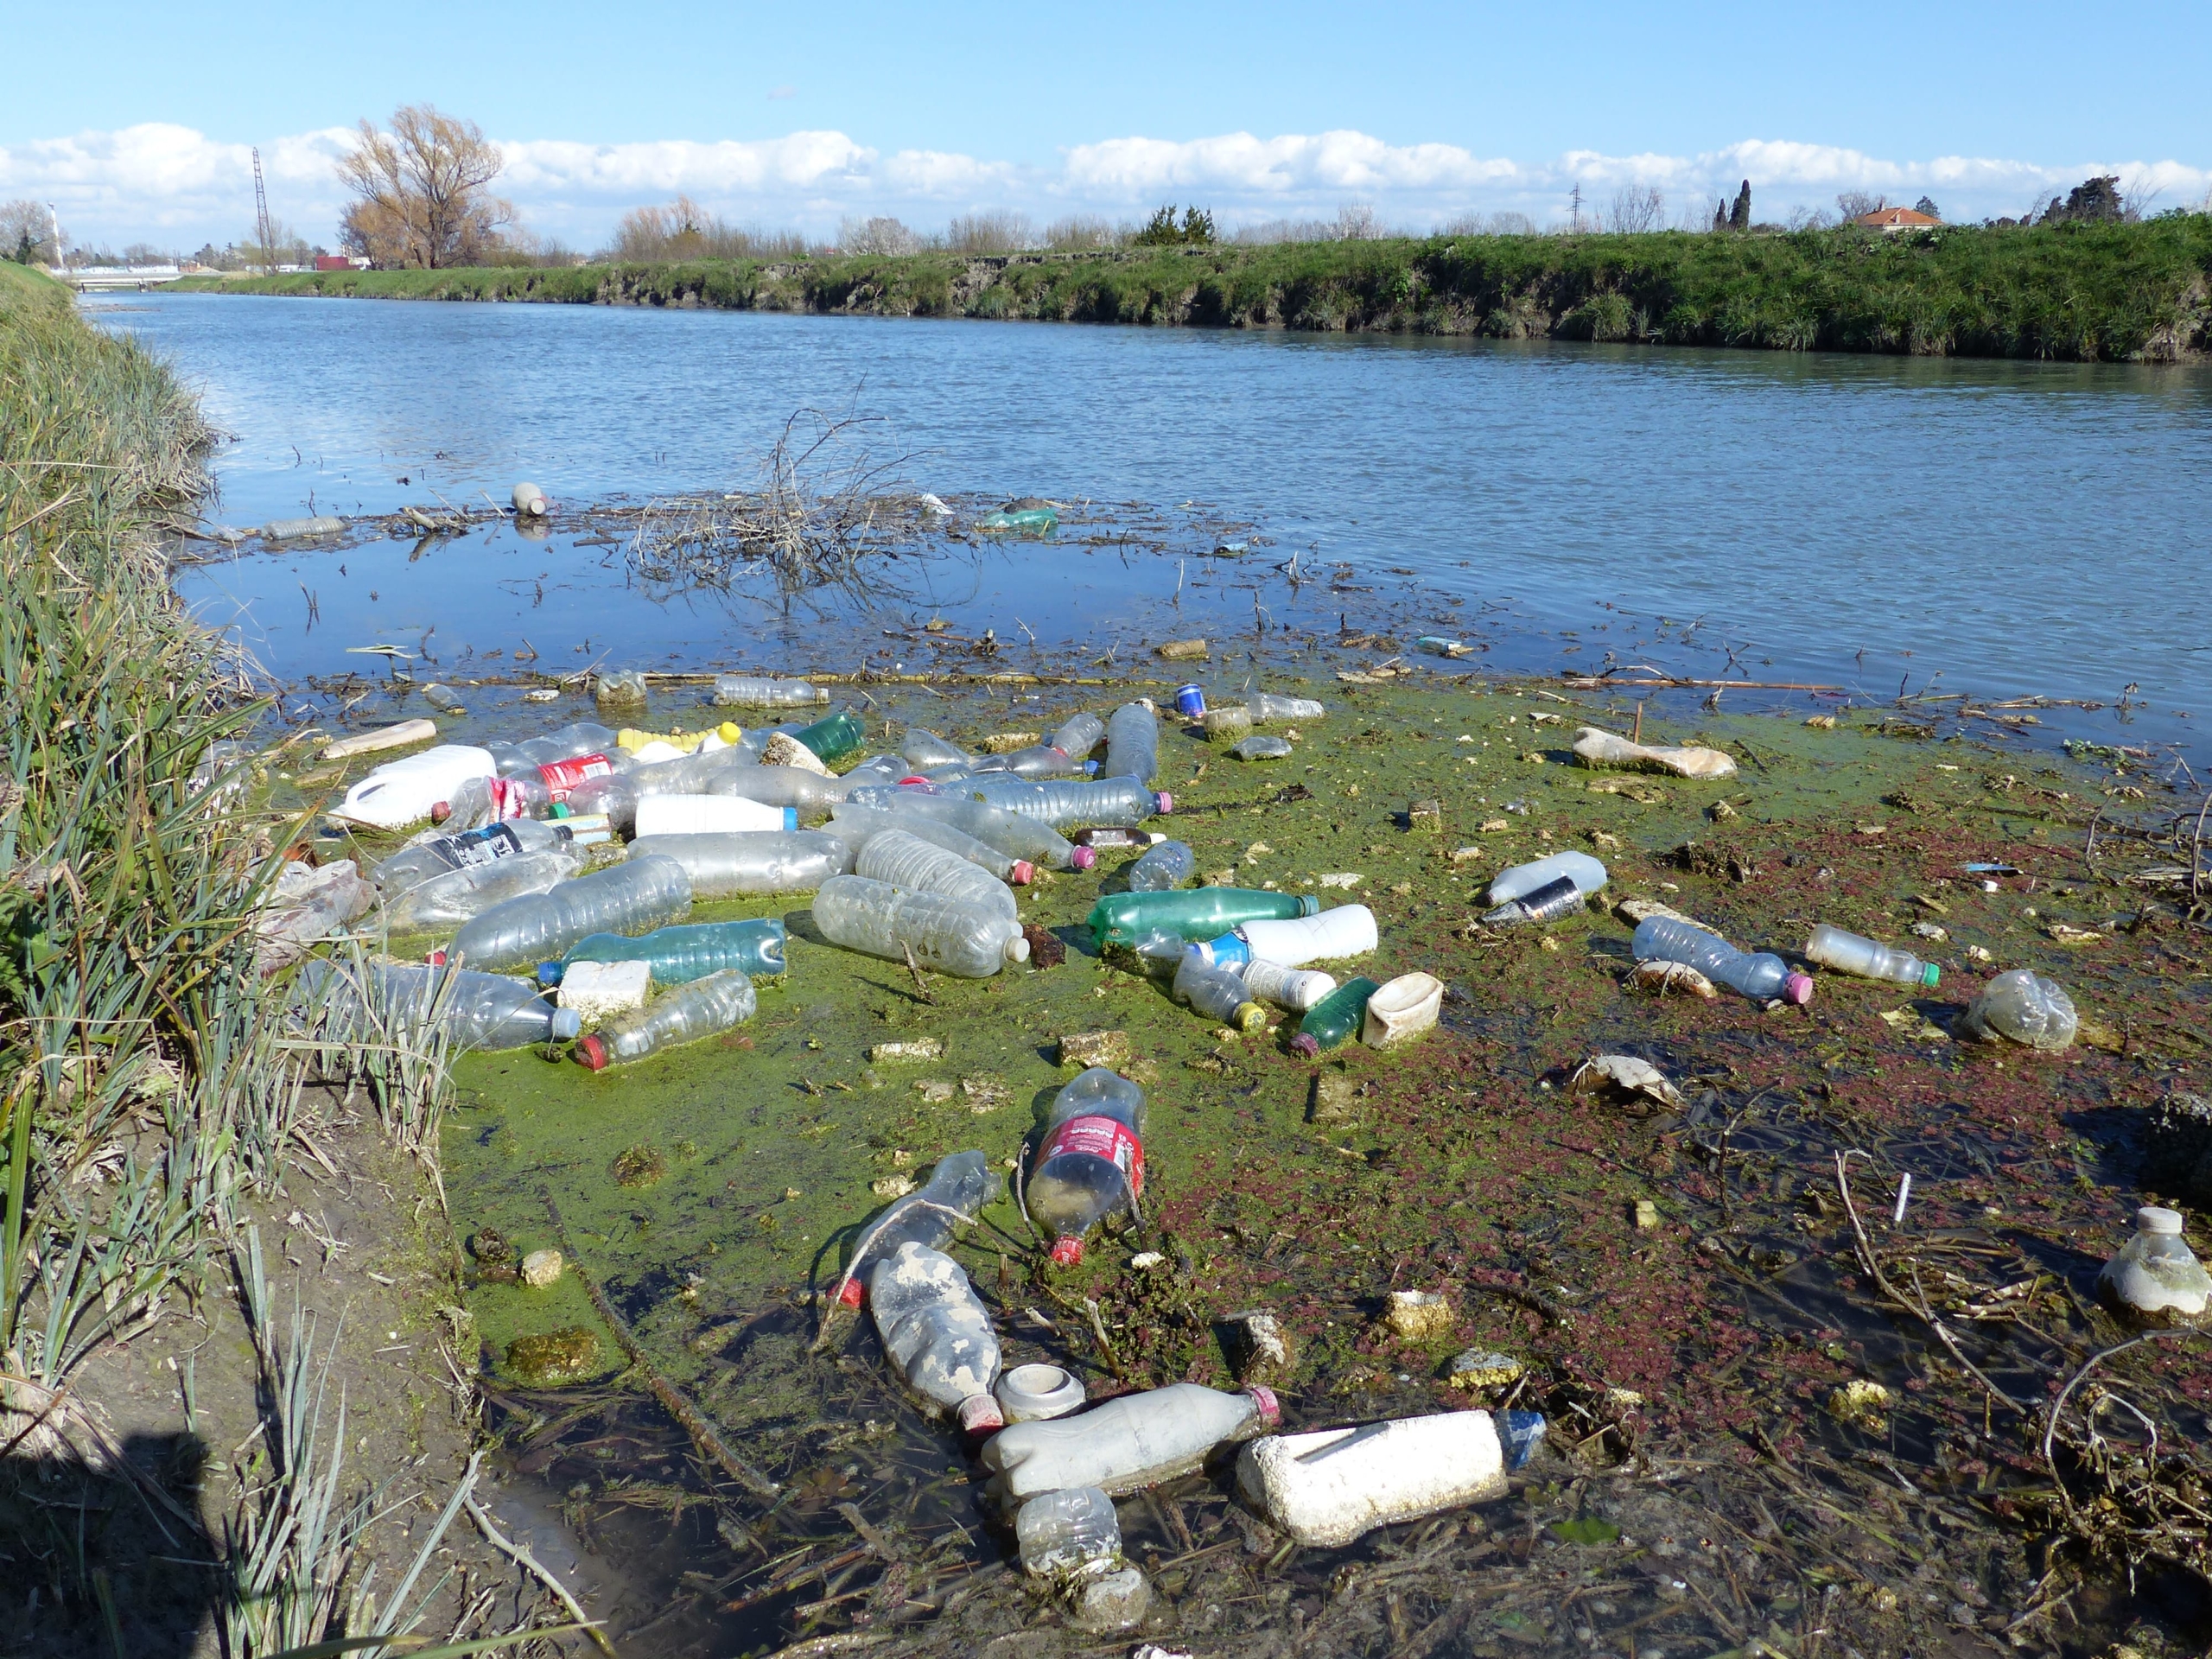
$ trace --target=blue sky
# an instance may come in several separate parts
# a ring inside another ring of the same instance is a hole
[[[1229,220],[1324,215],[1354,200],[1412,226],[1501,208],[1556,218],[1577,178],[1599,199],[1628,181],[1658,185],[1677,213],[1748,168],[1764,211],[1830,205],[1838,188],[1866,187],[1909,202],[1926,189],[1955,216],[2014,213],[2095,164],[2119,168],[2171,206],[2212,188],[2212,123],[2201,81],[2204,6],[1910,5],[1458,7],[1047,5],[997,8],[420,3],[14,6],[4,27],[15,69],[0,113],[0,195],[55,199],[78,237],[227,238],[251,223],[251,194],[236,195],[244,145],[262,145],[278,213],[324,238],[339,200],[327,175],[339,128],[423,99],[476,119],[518,162],[507,187],[531,223],[588,246],[625,207],[685,189],[734,217],[830,232],[843,214],[893,211],[922,226],[988,206],[1127,217],[1154,200],[1207,200]]]

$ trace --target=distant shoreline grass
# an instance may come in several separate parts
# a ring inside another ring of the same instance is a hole
[[[855,256],[804,259],[319,273],[260,278],[185,278],[175,289],[308,296],[651,305],[789,312],[1571,340],[1783,350],[2144,362],[2190,361],[2212,354],[2212,214],[2171,214],[2146,222],[1995,229],[1967,226],[1894,238],[1844,230],[1751,236],[1679,233],[1528,237],[1456,237],[1063,254]]]

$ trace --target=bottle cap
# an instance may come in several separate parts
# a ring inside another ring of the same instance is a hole
[[[1033,864],[1027,861],[1017,860],[1014,863],[1009,873],[1010,885],[1020,886],[1027,885],[1033,880],[1035,872]]]
[[[565,963],[559,961],[545,961],[539,963],[536,970],[536,977],[538,983],[544,987],[556,987],[561,982],[565,972]]]
[[[963,1399],[958,1409],[958,1418],[963,1431],[972,1439],[984,1438],[1005,1426],[1004,1415],[997,1401],[989,1394],[980,1394]]]
[[[1088,846],[1077,846],[1072,851],[1071,857],[1071,867],[1077,871],[1088,870],[1096,864],[1097,856],[1095,849]]]
[[[2145,1233],[2159,1236],[2177,1236],[2183,1231],[2183,1218],[2177,1211],[2162,1206],[2143,1206],[2136,1213],[2136,1221],[2139,1230]]]
[[[447,952],[442,949],[435,949],[426,954],[425,960],[427,964],[435,967],[441,967],[445,965],[447,959]]]
[[[1941,969],[1936,964],[1923,964],[1923,984],[1924,988],[1933,989],[1938,985]]]
[[[1279,1425],[1281,1414],[1279,1399],[1272,1389],[1263,1385],[1254,1385],[1244,1391],[1255,1403],[1262,1423],[1267,1429],[1272,1429]]]
[[[1802,973],[1793,971],[1786,976],[1782,993],[1783,999],[1796,1005],[1802,1006],[1809,1002],[1814,994],[1814,983],[1810,977]]]
[[[849,1309],[857,1310],[862,1306],[864,1294],[861,1282],[857,1276],[846,1280],[838,1295],[838,1305]]]
[[[1154,793],[1157,812],[1160,815],[1171,815],[1173,810],[1173,798],[1171,792],[1161,791]]]
[[[1058,1266],[1069,1267],[1079,1264],[1084,1255],[1084,1242],[1078,1237],[1063,1236],[1056,1240],[1050,1253],[1051,1260]]]
[[[608,1062],[604,1044],[601,1038],[595,1035],[582,1039],[577,1045],[574,1052],[578,1061],[588,1068],[595,1071],[604,1070]]]
[[[1264,1009],[1259,1003],[1248,1001],[1239,1006],[1233,1017],[1232,1023],[1236,1030],[1246,1033],[1257,1029],[1264,1024],[1267,1016]]]
[[[433,823],[442,824],[451,815],[452,810],[449,802],[440,801],[433,804],[430,810],[430,819]]]
[[[556,1008],[553,1013],[550,1032],[552,1040],[561,1042],[572,1041],[579,1036],[582,1027],[582,1015],[575,1008]]]
[[[1317,1057],[1320,1051],[1320,1046],[1317,1039],[1309,1033],[1300,1033],[1291,1040],[1289,1046],[1293,1052],[1301,1058],[1309,1059]]]
[[[551,807],[550,816],[555,819],[564,819],[572,816],[570,810],[565,802],[555,802]]]

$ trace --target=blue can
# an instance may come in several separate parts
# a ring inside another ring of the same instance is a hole
[[[1206,711],[1205,696],[1202,687],[1195,683],[1187,683],[1178,688],[1175,693],[1175,705],[1179,714],[1187,718],[1196,719],[1203,716]]]

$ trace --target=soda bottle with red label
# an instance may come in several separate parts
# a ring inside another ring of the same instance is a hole
[[[1090,1067],[1062,1089],[1054,1102],[1043,1139],[1033,1160],[1024,1192],[1028,1216],[1053,1234],[1052,1260],[1065,1266],[1081,1262],[1085,1234],[1111,1216],[1133,1208],[1141,1194],[1144,1182],[1143,1129],[1146,1102],[1139,1086],[1104,1067]]]
[[[611,775],[615,769],[610,759],[603,753],[594,753],[541,765],[537,770],[554,802],[565,801],[575,786],[588,779]]]

